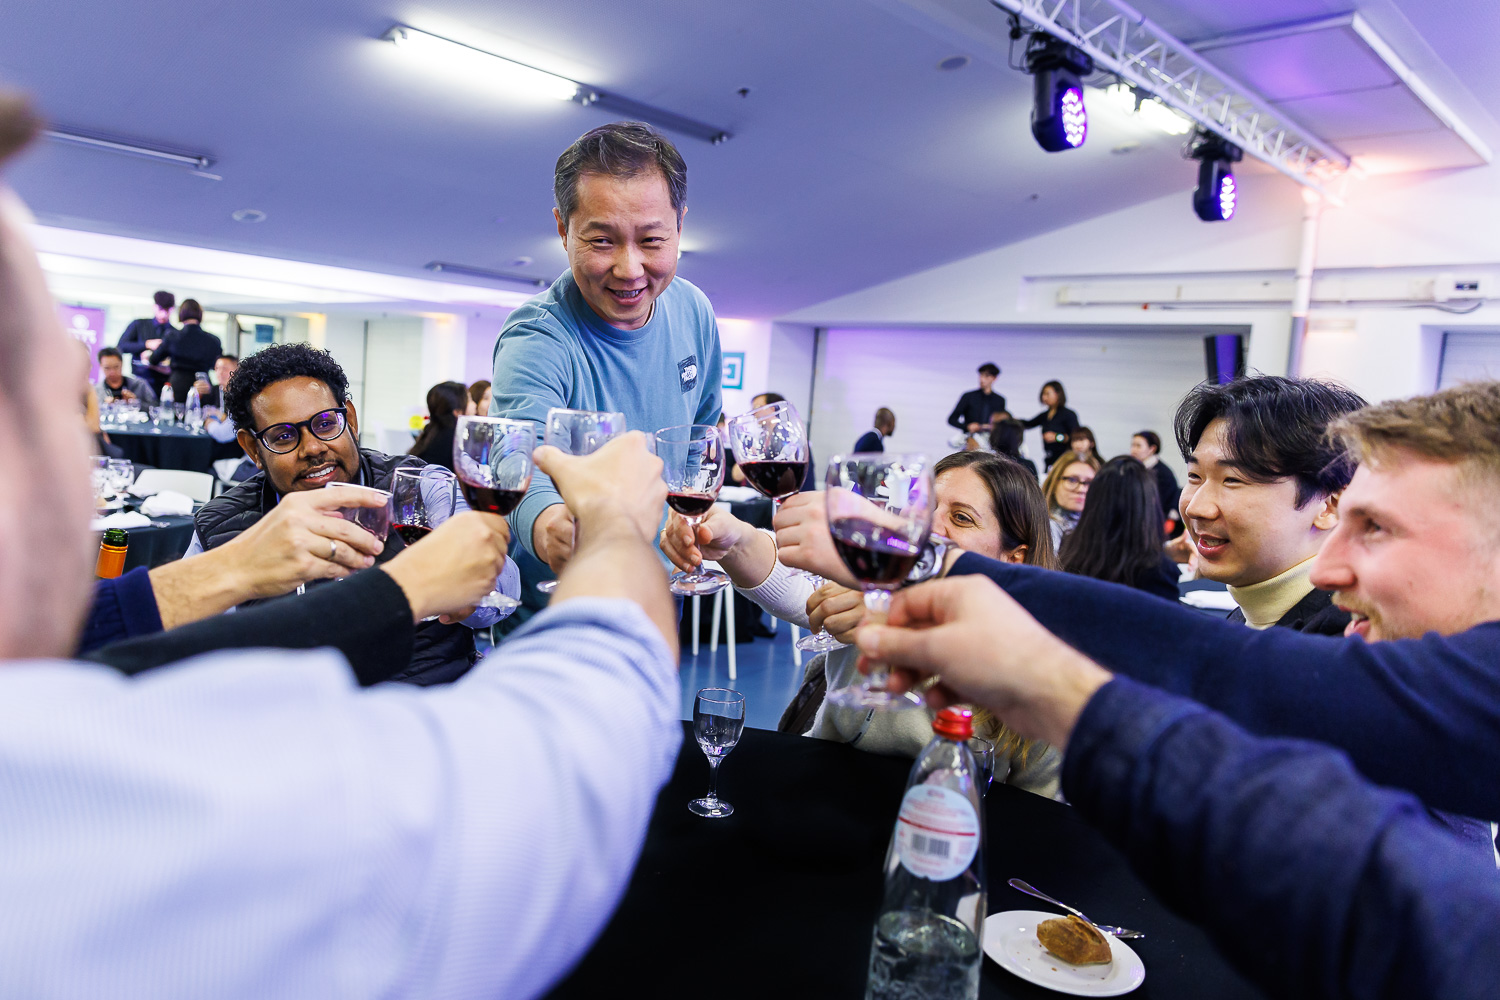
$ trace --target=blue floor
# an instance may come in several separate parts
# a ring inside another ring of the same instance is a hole
[[[728,676],[727,648],[722,639],[717,652],[710,652],[706,640],[701,644],[699,653],[695,658],[689,645],[682,650],[680,674],[682,719],[692,719],[694,696],[703,687],[730,687],[746,695],[746,724],[753,728],[773,729],[801,683],[802,669],[794,664],[789,625],[780,622],[774,639],[759,639],[737,645],[736,680],[731,682]],[[703,613],[707,613],[711,603],[705,599]],[[813,654],[803,654],[804,665]]]

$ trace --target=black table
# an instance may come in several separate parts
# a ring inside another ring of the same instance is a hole
[[[124,458],[137,465],[145,465],[163,469],[185,470],[212,474],[212,462],[224,458],[239,457],[244,453],[236,441],[217,442],[205,432],[193,432],[179,425],[158,428],[151,424],[142,423],[126,425],[108,424],[102,427],[112,443],[122,450]]]
[[[685,803],[707,791],[708,765],[685,723],[685,741],[674,773],[657,802],[641,856],[622,903],[591,951],[550,996],[593,1000],[648,986],[658,995],[837,1000],[864,997],[871,934],[883,891],[882,865],[911,761],[862,752],[841,744],[750,728],[722,766],[718,793],[737,810],[728,819],[708,820],[689,814]],[[1231,999],[1261,995],[1226,965],[1201,931],[1162,908],[1135,878],[1122,856],[1067,806],[999,784],[986,797],[986,825],[990,912],[1051,908],[1009,888],[1005,880],[1017,876],[1103,920],[1146,931],[1147,938],[1130,942],[1147,967],[1146,982],[1130,997]],[[986,957],[981,974],[981,997],[1051,998],[1062,996],[1010,975]]]
[[[162,526],[153,525],[145,527],[128,529],[129,543],[124,569],[126,571],[139,567],[152,568],[181,558],[191,542],[194,530],[193,518],[189,516],[157,516],[152,522],[160,522]]]

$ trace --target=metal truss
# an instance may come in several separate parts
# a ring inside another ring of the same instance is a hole
[[[1350,158],[1270,105],[1265,100],[1217,68],[1121,0],[989,0],[993,4],[1091,55],[1098,67],[1143,90],[1282,173],[1335,203],[1340,201],[1343,180],[1350,166]]]

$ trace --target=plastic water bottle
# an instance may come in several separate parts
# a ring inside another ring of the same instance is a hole
[[[160,408],[158,418],[158,424],[172,424],[175,420],[175,394],[170,384],[164,384],[159,397]]]
[[[203,424],[201,399],[199,393],[194,389],[189,389],[185,405],[185,421],[188,427],[194,431],[201,430]]]
[[[966,741],[972,736],[972,713],[967,709],[947,708],[933,722],[934,737],[913,765],[887,856],[884,902],[874,930],[866,1000],[974,1000],[978,997],[982,931],[987,906],[982,802],[978,768]]]

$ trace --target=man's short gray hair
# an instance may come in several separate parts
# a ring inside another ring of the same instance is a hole
[[[558,159],[555,170],[554,192],[558,212],[566,226],[577,207],[578,180],[581,174],[592,173],[625,178],[633,177],[652,169],[659,170],[667,183],[671,203],[680,224],[685,205],[687,180],[685,163],[673,144],[648,124],[627,121],[612,123],[590,130],[566,149]]]

